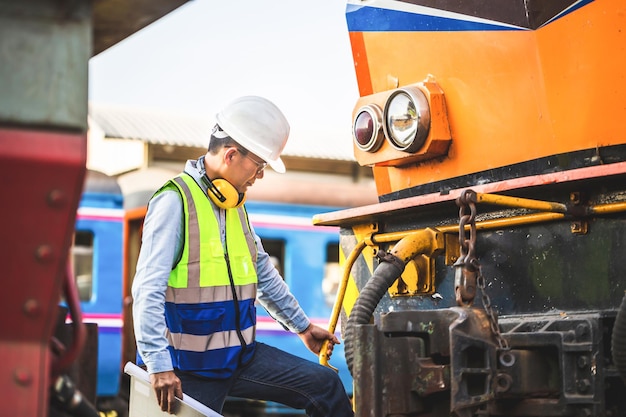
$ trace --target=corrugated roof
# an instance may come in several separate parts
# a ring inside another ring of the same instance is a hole
[[[139,140],[152,144],[197,147],[206,148],[214,122],[210,119],[178,113],[174,111],[141,108],[90,102],[89,107],[89,117],[105,133],[106,137]],[[321,133],[324,126],[317,126],[317,131],[308,129],[304,131],[293,128],[283,155],[310,158],[340,160],[354,160],[351,141],[348,128],[346,135],[338,134]]]
[[[134,139],[143,141],[153,144],[198,147],[205,147],[208,143],[213,124],[209,121],[203,119],[161,110],[143,109],[96,103],[89,103],[89,116],[104,132],[106,136],[111,138]]]

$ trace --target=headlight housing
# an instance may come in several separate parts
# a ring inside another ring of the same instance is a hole
[[[360,97],[355,105],[352,115],[353,150],[357,162],[362,166],[382,167],[389,166],[399,167],[439,158],[447,154],[452,139],[443,89],[430,77],[421,82]]]
[[[383,126],[385,133],[391,145],[396,149],[406,152],[415,152],[423,146],[429,132],[430,126],[430,109],[428,101],[425,95],[419,88],[413,87],[409,87],[394,91],[389,97],[385,105],[383,116],[384,121]]]

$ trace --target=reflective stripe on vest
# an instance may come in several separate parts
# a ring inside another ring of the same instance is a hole
[[[257,289],[256,260],[256,244],[250,230],[246,213],[244,208],[226,210],[226,242],[228,262],[220,236],[220,229],[211,204],[204,192],[188,174],[182,174],[168,183],[176,187],[182,198],[185,218],[184,243],[180,260],[171,272],[166,293],[165,309],[168,332],[167,336],[174,365],[178,369],[192,371],[203,376],[222,378],[230,376],[240,363],[245,363],[253,356],[255,341],[256,312],[254,303]],[[229,270],[233,281],[231,286]]]

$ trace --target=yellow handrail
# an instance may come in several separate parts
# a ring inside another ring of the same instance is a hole
[[[353,265],[356,261],[367,244],[368,239],[362,239],[354,248],[347,259],[344,270],[331,315],[328,331],[332,334],[334,334],[339,317],[341,308],[343,304],[351,270]],[[319,363],[336,371],[338,370],[328,363],[329,358],[326,352],[329,341],[325,341],[323,344],[319,354]]]

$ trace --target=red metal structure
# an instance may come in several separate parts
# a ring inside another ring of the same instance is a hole
[[[72,386],[60,378],[78,355],[86,335],[80,323],[76,325],[68,347],[53,337],[59,314],[59,300],[64,297],[74,321],[81,322],[71,271],[66,271],[67,259],[86,168],[87,102],[88,59],[183,4],[184,0],[72,2],[48,0],[29,1],[7,0],[0,4],[0,170],[4,190],[0,212],[0,260],[6,271],[2,275],[3,290],[0,294],[0,355],[3,364],[0,368],[0,388],[4,401],[0,402],[0,416],[49,416],[52,385],[65,383],[65,389]],[[90,413],[70,403],[70,414]]]

